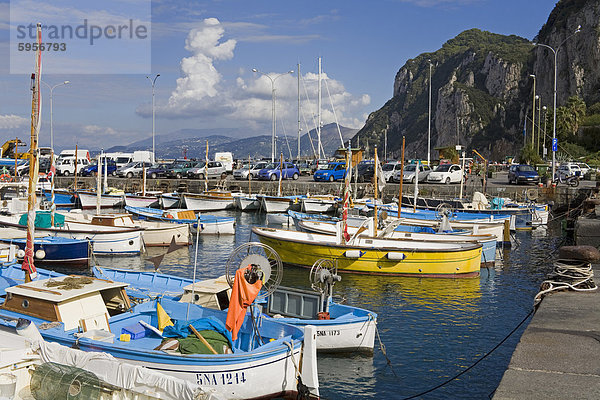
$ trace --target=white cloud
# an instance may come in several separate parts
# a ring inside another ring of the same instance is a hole
[[[23,127],[29,124],[30,120],[14,114],[8,115],[0,115],[0,129],[3,130],[14,129]]]
[[[177,85],[166,102],[157,101],[156,115],[161,118],[200,118],[205,122],[212,119],[219,122],[222,127],[229,120],[232,126],[245,126],[250,129],[269,130],[272,119],[272,81],[265,74],[274,79],[276,92],[276,108],[278,131],[284,127],[287,132],[295,131],[297,120],[298,83],[296,74],[288,74],[277,72],[252,73],[243,68],[237,68],[238,76],[225,80],[214,63],[233,59],[237,40],[233,39],[223,40],[226,26],[213,17],[203,21],[201,26],[190,30],[184,47],[193,55],[182,59],[180,66],[182,75],[177,81]],[[364,124],[364,107],[370,103],[370,97],[366,95],[354,96],[346,90],[343,84],[324,73],[322,77],[322,122],[326,124],[338,121],[341,125],[357,128]],[[317,74],[310,72],[303,75],[303,87],[301,91],[301,105],[304,116],[311,125],[308,129],[314,129],[313,119],[317,113]],[[136,113],[145,117],[150,117],[152,112],[150,104],[143,104],[137,108]],[[310,100],[306,100],[305,87]],[[331,105],[331,101],[335,110],[335,116]]]

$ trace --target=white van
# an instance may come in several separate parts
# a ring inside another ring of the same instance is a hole
[[[225,167],[227,173],[232,173],[233,171],[233,154],[230,152],[219,152],[215,153],[215,161],[220,161]]]
[[[154,163],[155,161],[155,157],[152,151],[134,151],[133,154],[132,161],[135,162],[145,162]]]
[[[77,174],[80,171],[90,163],[90,159],[89,150],[79,149],[77,151],[73,150],[62,150],[56,162],[56,171],[58,175],[70,176],[75,174],[77,168]],[[75,159],[77,161],[75,164]]]

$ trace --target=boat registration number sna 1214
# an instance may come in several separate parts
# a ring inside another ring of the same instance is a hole
[[[196,373],[197,381],[197,385],[210,385],[215,386],[222,385],[243,384],[247,381],[243,372],[237,372],[233,373]]]

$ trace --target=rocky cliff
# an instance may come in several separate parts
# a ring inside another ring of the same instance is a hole
[[[554,76],[554,53],[543,46],[535,46],[535,41],[558,49],[557,97],[559,107],[569,96],[578,95],[590,104],[600,101],[600,69],[594,67],[600,64],[600,1],[560,0],[533,42],[516,36],[505,36],[473,29],[464,32],[444,44],[442,48],[432,53],[424,53],[409,61],[396,73],[393,97],[380,109],[372,113],[353,141],[383,144],[383,138],[387,130],[388,151],[398,158],[402,141],[402,135],[406,137],[408,157],[427,158],[429,122],[429,81],[431,72],[431,159],[437,159],[438,154],[435,148],[460,144],[476,150],[497,161],[508,155],[517,155],[523,144],[523,129],[527,115],[531,119],[533,82],[530,74],[536,74],[536,94],[540,95],[543,103],[551,110]],[[579,24],[582,32],[574,34]],[[527,132],[531,129],[528,121]]]

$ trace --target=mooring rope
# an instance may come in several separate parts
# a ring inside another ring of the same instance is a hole
[[[594,275],[591,264],[589,262],[573,260],[556,260],[553,272],[548,279],[541,283],[540,290],[534,299],[534,306],[537,306],[548,293],[555,291],[570,290],[582,292],[595,291],[598,287],[593,280]]]

